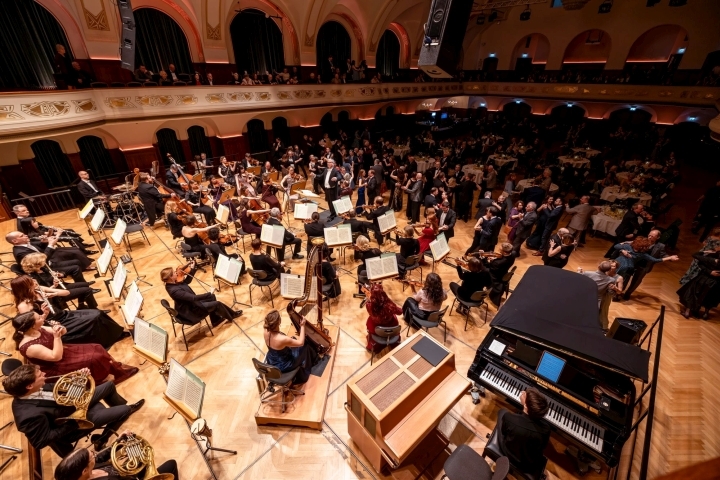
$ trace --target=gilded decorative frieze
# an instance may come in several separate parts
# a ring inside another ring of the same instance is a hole
[[[21,112],[37,117],[55,117],[67,114],[70,109],[70,103],[66,101],[42,101],[33,103],[21,105]]]
[[[140,106],[147,107],[152,107],[167,106],[173,104],[173,97],[170,95],[147,95],[143,96],[138,96],[134,99]]]
[[[311,90],[297,90],[292,93],[294,94],[295,98],[300,99],[307,99],[312,97],[313,95],[313,91]]]
[[[359,89],[361,95],[366,96],[370,96],[375,95],[375,93],[376,91],[374,87],[364,87]]]
[[[383,87],[382,90],[383,93],[385,94],[389,94],[389,88],[387,87]]]
[[[205,98],[206,98],[207,102],[212,104],[221,103],[227,103],[227,101],[222,93],[219,93],[215,94],[207,94]]]
[[[177,95],[177,98],[176,105],[193,105],[197,104],[198,100],[196,96],[192,95]]]
[[[271,98],[271,93],[267,92],[256,92],[255,96],[256,100],[261,101],[269,101]]]
[[[340,90],[331,90],[331,96],[336,98],[342,96],[342,91]]]
[[[278,98],[281,100],[291,100],[293,99],[292,94],[291,92],[287,91],[279,91],[278,94]]]
[[[86,6],[84,1],[81,0],[81,3],[87,29],[101,31],[110,31],[109,25],[105,8],[102,1],[99,2],[100,10],[97,14],[93,14]]]
[[[229,100],[233,102],[244,102],[251,101],[253,97],[252,93],[248,92],[234,92],[227,95]]]
[[[7,120],[22,120],[25,118],[17,112],[13,112],[14,106],[12,105],[0,105],[0,121]]]
[[[413,87],[412,88],[412,93],[418,93],[419,91],[419,87],[415,86]]]
[[[108,107],[113,108],[121,109],[128,108],[137,108],[131,101],[130,97],[108,97],[104,99],[104,102]]]
[[[75,113],[82,113],[86,112],[97,111],[97,107],[94,101],[90,99],[85,99],[81,100],[74,100],[72,101],[75,106]]]
[[[397,94],[400,93],[400,88],[396,87],[393,87],[393,93]]]
[[[355,91],[355,89],[347,89],[346,91],[345,89],[344,96],[347,97],[354,97]]]
[[[314,97],[317,98],[324,98],[326,95],[326,91],[324,90],[314,90]]]
[[[579,89],[579,87],[571,86],[557,86],[552,89],[556,93],[576,93]]]
[[[206,21],[207,39],[212,40],[221,40],[221,37],[220,24],[219,24],[214,27],[209,24]]]

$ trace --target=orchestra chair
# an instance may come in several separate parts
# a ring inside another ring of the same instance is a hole
[[[276,367],[270,365],[253,358],[253,364],[258,374],[257,380],[260,393],[261,404],[280,405],[282,413],[285,413],[287,406],[294,403],[296,396],[306,394],[302,391],[291,388],[293,379],[301,367],[298,367],[290,372],[283,373]],[[289,401],[285,401],[288,394],[292,397]],[[278,393],[280,394],[280,400],[275,399]]]
[[[495,461],[495,472],[493,472],[485,459],[466,444],[463,444],[458,446],[446,460],[443,467],[444,473],[440,480],[504,480],[508,475],[510,468],[509,458],[502,456]]]
[[[91,88],[108,88],[108,84],[104,82],[91,82],[90,85]]]
[[[391,327],[377,326],[374,333],[371,334],[371,337],[375,343],[383,345],[383,348],[379,351],[373,350],[371,358],[371,366],[373,363],[374,357],[392,344],[400,342],[402,328],[401,324]]]
[[[201,252],[192,251],[190,246],[184,242],[180,242],[180,246],[181,248],[180,253],[183,258],[187,261],[197,261],[196,265],[198,269],[205,273],[207,272],[203,267],[210,264],[212,262],[209,260],[199,260],[202,255]]]
[[[447,306],[441,310],[436,311],[431,313],[426,320],[421,319],[413,315],[413,321],[416,323],[427,332],[429,333],[429,328],[438,328],[441,324],[444,328],[444,344],[447,336],[447,327],[446,323],[443,318],[448,308]],[[413,322],[408,322],[406,337],[409,337],[410,333],[410,329],[413,325]]]
[[[181,317],[175,309],[171,307],[166,299],[161,299],[160,303],[167,311],[171,319],[174,335],[177,338],[175,324],[180,325],[181,331],[186,349],[186,351],[189,351],[188,343],[186,337],[184,328],[189,327],[198,326],[202,327],[202,321],[194,323]],[[206,315],[204,321],[213,337],[214,333]]]
[[[121,82],[111,82],[110,86],[113,88],[123,88],[126,86],[125,83]]]
[[[274,308],[274,302],[273,295],[272,286],[276,281],[279,282],[279,278],[272,280],[267,280],[267,272],[260,270],[247,269],[249,275],[253,278],[252,282],[249,286],[250,304],[253,305],[252,296],[252,292],[253,288],[258,287],[260,288],[262,293],[265,286],[268,289],[270,297],[272,307]]]
[[[484,289],[473,293],[469,301],[463,300],[458,297],[456,291],[453,291],[455,298],[450,309],[450,316],[452,316],[453,309],[456,301],[466,309],[466,317],[464,331],[467,331],[467,328],[469,320],[470,308],[481,308],[481,306],[485,304],[486,310],[483,326],[487,323],[487,318],[489,305],[485,302],[490,292],[489,288]],[[451,290],[456,290],[452,288],[455,285],[451,285]]]
[[[138,224],[127,224],[125,232],[123,236],[123,241],[128,250],[128,251],[132,251],[130,240],[130,235],[135,234],[139,234],[149,246],[151,243],[144,230],[144,226],[140,223]]]
[[[510,280],[512,279],[517,268],[517,266],[512,266],[512,268],[502,277],[503,291],[506,301],[509,294],[513,291],[510,287]]]
[[[354,245],[356,244],[357,238],[362,234],[359,232],[355,232],[353,233],[352,234],[352,243],[351,245],[347,245],[340,247],[341,251],[340,250],[340,254],[343,258],[343,264],[346,264],[346,251],[347,249],[351,249],[354,254]]]
[[[141,87],[143,83],[135,81],[131,81],[126,84],[127,87]]]
[[[235,221],[237,222],[234,222],[235,230],[235,234],[241,237],[241,240],[243,248],[243,253],[246,253],[246,247],[245,242],[244,240],[245,236],[254,236],[254,234],[252,234],[248,233],[243,230],[239,221]]]
[[[323,301],[327,304],[328,308],[328,314],[331,314],[331,302],[334,298],[338,298],[338,294],[335,290],[335,281],[327,284],[325,283],[322,284],[322,289]],[[333,297],[328,296],[332,292]]]
[[[423,280],[423,272],[422,267],[419,262],[421,256],[417,255],[411,255],[405,259],[405,267],[406,279],[408,273],[419,268],[420,270],[420,282],[424,281]],[[403,292],[408,284],[403,283]]]
[[[494,430],[489,435],[487,443],[484,448],[482,456],[484,457],[488,457],[497,463],[503,458],[508,459],[502,452],[499,436],[503,435],[499,432],[497,427],[501,425],[501,421],[497,423]],[[521,470],[516,466],[509,462],[509,469],[513,476],[522,480],[542,480],[546,478],[545,473],[545,469],[547,462],[547,458],[543,457],[544,459],[542,467],[538,472],[525,472]]]

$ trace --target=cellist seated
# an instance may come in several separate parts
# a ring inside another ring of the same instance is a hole
[[[212,226],[206,226],[205,224],[199,223],[194,215],[185,215],[183,222],[185,224],[182,229],[182,234],[185,243],[191,247],[191,251],[201,253],[201,258],[205,258],[205,243],[204,239],[207,238],[207,231],[214,227]]]

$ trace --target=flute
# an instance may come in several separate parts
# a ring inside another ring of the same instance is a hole
[[[39,293],[43,300],[45,305],[47,305],[48,309],[51,314],[55,313],[53,308],[49,301],[48,297],[46,295],[42,289],[38,288],[35,290],[37,294],[38,293]]]
[[[53,271],[53,270],[48,267],[48,270],[54,281],[60,288],[65,289],[66,289],[65,285],[64,284],[60,279],[58,272]]]

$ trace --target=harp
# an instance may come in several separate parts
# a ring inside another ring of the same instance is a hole
[[[324,238],[315,238],[311,241],[312,245],[306,266],[304,291],[303,296],[290,302],[287,307],[288,314],[295,328],[299,331],[301,318],[306,317],[306,341],[315,348],[320,356],[327,354],[334,344],[323,324],[322,315],[323,311],[322,300],[322,286],[323,280],[321,275],[324,243]]]

